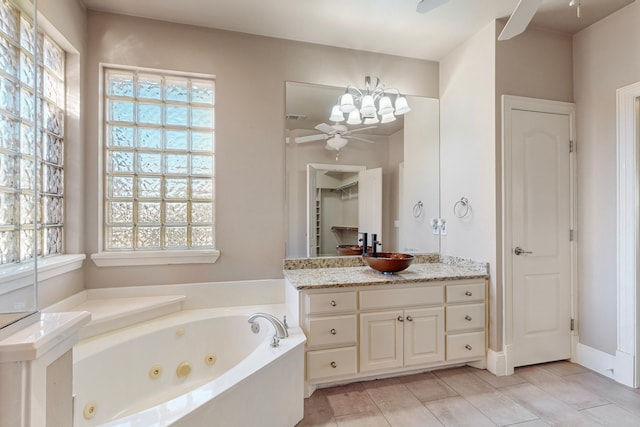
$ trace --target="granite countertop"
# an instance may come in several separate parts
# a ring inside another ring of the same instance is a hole
[[[486,264],[466,264],[460,265],[455,263],[435,262],[415,263],[415,262],[405,270],[394,274],[384,274],[374,270],[367,266],[358,266],[323,268],[284,269],[284,277],[298,290],[361,286],[383,285],[394,284],[470,279],[488,279]]]

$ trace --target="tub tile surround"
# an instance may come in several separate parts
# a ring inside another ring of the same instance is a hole
[[[235,307],[240,306],[282,304],[284,300],[282,279],[227,282],[192,283],[169,285],[138,286],[114,288],[104,288],[86,289],[43,309],[47,313],[81,311],[91,312],[91,321],[79,331],[81,340],[184,310]]]

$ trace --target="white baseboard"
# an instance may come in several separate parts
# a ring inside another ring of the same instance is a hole
[[[636,364],[634,356],[620,351],[616,352],[614,373],[615,375],[614,379],[618,382],[630,387],[638,387],[640,384],[637,384],[635,376]]]
[[[580,343],[576,344],[576,358],[575,362],[589,369],[620,382],[616,377],[615,373],[616,371],[617,360],[616,356],[606,353]]]
[[[489,349],[487,355],[487,370],[493,374],[497,376],[504,376],[509,375],[506,364],[506,356],[504,352],[497,352]]]

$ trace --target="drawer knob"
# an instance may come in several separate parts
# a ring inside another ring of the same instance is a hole
[[[413,319],[411,316],[407,316],[406,319],[406,320],[410,322],[414,320]]]
[[[466,344],[465,347],[467,350],[472,350],[472,346],[468,344]]]
[[[404,322],[404,318],[402,316],[398,316],[397,320],[400,322]]]
[[[331,367],[333,368],[337,368],[337,365],[335,361],[332,361],[330,364]]]
[[[336,335],[337,333],[336,329],[331,329],[330,332],[332,335]]]
[[[472,317],[468,315],[465,315],[465,320],[470,321],[472,320]]]
[[[471,296],[473,295],[471,291],[466,291],[465,294],[467,296]]]
[[[338,304],[336,302],[335,300],[331,300],[330,305],[334,307]]]

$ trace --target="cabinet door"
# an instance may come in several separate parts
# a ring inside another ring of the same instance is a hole
[[[396,310],[387,312],[365,313],[360,313],[360,372],[380,370],[401,367],[403,366],[403,329],[404,319],[402,310]]]
[[[415,309],[409,309],[405,310],[404,334],[404,366],[409,366],[436,362],[445,360],[444,307],[435,307],[437,308]]]

